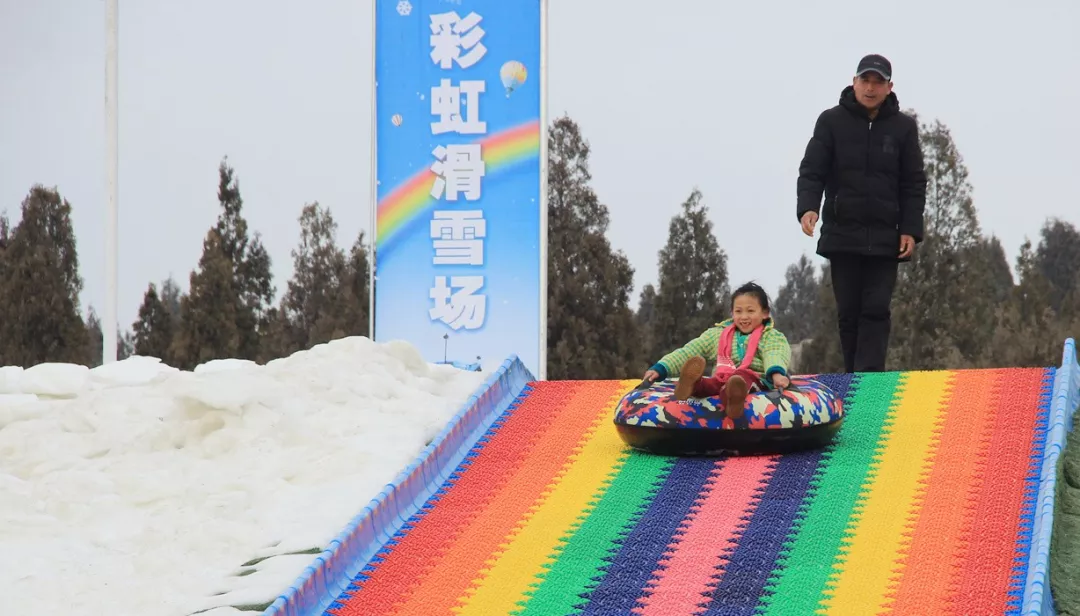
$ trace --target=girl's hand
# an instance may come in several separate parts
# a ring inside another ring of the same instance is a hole
[[[650,370],[646,371],[643,377],[644,380],[651,382],[654,382],[661,377],[656,371],[650,369]]]
[[[787,388],[790,384],[790,379],[782,374],[774,374],[772,377],[773,385],[779,389],[783,389]]]

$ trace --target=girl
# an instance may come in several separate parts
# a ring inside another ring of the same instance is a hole
[[[791,350],[785,335],[773,326],[767,294],[758,284],[748,283],[736,289],[732,297],[732,318],[710,328],[681,348],[666,355],[645,373],[644,379],[651,382],[678,373],[679,379],[675,389],[675,398],[680,399],[722,396],[728,417],[735,419],[742,417],[746,395],[751,391],[775,387],[782,390],[790,384],[788,372]],[[704,377],[707,359],[715,359],[717,364],[712,376]]]

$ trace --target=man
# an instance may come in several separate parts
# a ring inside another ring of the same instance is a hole
[[[877,54],[865,56],[858,65],[852,84],[841,92],[839,104],[820,114],[800,166],[797,188],[797,214],[805,234],[812,237],[820,215],[823,222],[816,252],[830,261],[832,282],[838,310],[838,322],[846,372],[884,372],[891,326],[891,302],[900,261],[910,261],[916,244],[922,242],[926,179],[916,120],[900,112],[898,98],[892,90],[892,66],[887,59]]]

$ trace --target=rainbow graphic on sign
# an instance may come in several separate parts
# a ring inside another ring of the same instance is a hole
[[[409,223],[419,220],[426,222],[437,201],[430,195],[436,176],[429,168],[419,172],[399,184],[385,197],[379,200],[377,214],[377,247],[380,251],[389,250]],[[483,159],[486,163],[487,179],[495,174],[511,170],[515,165],[525,162],[538,162],[540,153],[540,121],[531,121],[477,141],[481,145]]]
[[[374,245],[374,340],[403,340],[415,346],[427,361],[489,366],[516,354],[531,371],[543,379],[546,321],[540,317],[547,282],[542,273],[546,256],[543,182],[542,49],[540,0],[465,0],[449,3],[436,0],[417,0],[402,14],[394,0],[376,0],[376,119]]]

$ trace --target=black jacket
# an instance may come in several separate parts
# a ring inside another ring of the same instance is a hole
[[[797,188],[797,215],[800,220],[806,211],[818,211],[821,223],[817,253],[825,257],[839,253],[852,253],[874,256],[898,256],[901,234],[912,235],[918,243],[922,241],[926,183],[923,157],[918,138],[918,125],[914,118],[902,113],[895,93],[890,93],[879,109],[877,117],[871,122],[866,109],[857,102],[852,85],[841,92],[839,104],[820,114],[800,166]]]

